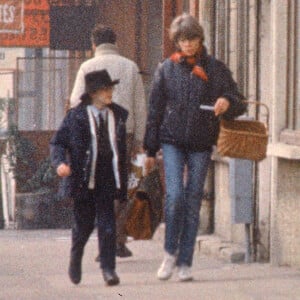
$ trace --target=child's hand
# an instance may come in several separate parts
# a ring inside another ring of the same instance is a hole
[[[58,176],[62,177],[66,177],[71,175],[71,170],[70,166],[64,163],[60,164],[57,168],[56,173],[57,171]]]

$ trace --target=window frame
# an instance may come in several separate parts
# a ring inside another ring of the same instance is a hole
[[[298,40],[299,32],[296,28],[300,27],[296,25],[300,24],[300,5],[295,1],[290,1],[288,9],[288,39],[287,52],[288,56],[287,85],[287,99],[286,124],[286,128],[281,131],[279,137],[279,141],[286,144],[300,146],[300,113],[297,113],[297,105],[300,106],[300,92],[297,91],[298,86],[297,77],[297,73],[300,73],[300,52],[298,49],[300,45]]]

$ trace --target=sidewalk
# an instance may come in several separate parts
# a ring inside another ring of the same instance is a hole
[[[72,299],[119,299],[140,300],[147,299],[179,300],[183,299],[220,300],[283,300],[287,299],[294,300],[300,299],[300,270],[284,267],[276,268],[266,264],[236,264],[217,259],[212,255],[204,256],[196,246],[194,264],[194,282],[182,283],[178,281],[176,271],[170,281],[162,282],[156,279],[156,272],[162,257],[162,230],[159,230],[152,241],[132,241],[128,245],[135,255],[131,258],[117,259],[117,271],[121,281],[120,286],[110,287],[105,287],[98,264],[93,261],[97,253],[97,242],[95,233],[91,238],[86,247],[83,263],[83,276],[82,281],[78,286],[74,286],[69,280],[67,273],[70,242],[70,230],[40,230],[34,231],[0,230],[0,300]]]

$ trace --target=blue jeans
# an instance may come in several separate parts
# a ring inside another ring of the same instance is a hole
[[[191,267],[192,264],[194,249],[199,223],[199,216],[204,185],[210,160],[211,151],[197,152],[191,152],[169,144],[162,144],[166,186],[165,221],[166,225],[165,236],[165,243],[164,245],[165,251],[172,255],[177,255],[177,266],[186,265]],[[185,180],[184,176],[184,171],[185,165],[187,169]]]

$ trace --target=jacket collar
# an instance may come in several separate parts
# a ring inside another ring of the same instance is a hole
[[[114,54],[115,55],[119,55],[119,52],[117,46],[113,44],[108,43],[104,43],[96,47],[95,54],[95,56],[108,55]]]

